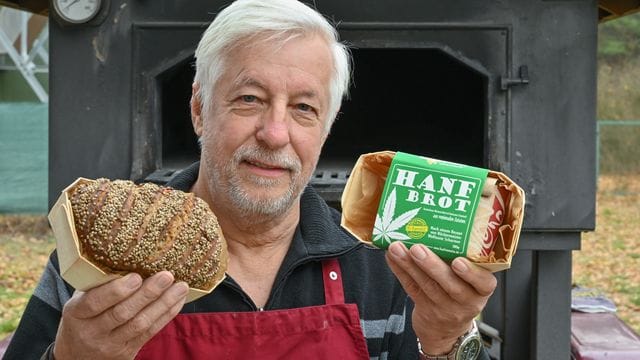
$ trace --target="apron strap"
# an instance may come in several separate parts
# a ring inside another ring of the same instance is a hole
[[[334,259],[327,259],[322,261],[323,276],[325,299],[326,305],[344,304],[344,292],[341,273],[341,269],[337,259],[333,258]]]

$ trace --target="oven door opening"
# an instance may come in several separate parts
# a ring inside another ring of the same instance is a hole
[[[457,58],[438,48],[394,49],[365,48],[352,50],[354,69],[349,98],[345,100],[325,145],[312,183],[328,201],[337,202],[349,173],[360,154],[383,150],[402,151],[477,166],[486,165],[485,148],[487,113],[487,77]],[[189,101],[194,72],[193,58],[188,58],[159,77],[162,125],[162,170],[155,175],[169,175],[199,159],[199,150],[190,120]]]

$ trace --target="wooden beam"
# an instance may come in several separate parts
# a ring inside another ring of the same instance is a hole
[[[599,21],[601,22],[609,20],[640,11],[640,0],[599,0],[598,4],[599,12]]]
[[[623,15],[634,10],[638,10],[640,7],[640,0],[599,0],[599,7],[611,13],[618,15]]]
[[[47,0],[0,0],[0,6],[4,6],[11,7],[17,9],[31,12],[37,14],[43,15],[47,15],[49,10],[49,4]]]

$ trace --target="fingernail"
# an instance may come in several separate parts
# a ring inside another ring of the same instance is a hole
[[[187,284],[184,282],[180,282],[176,284],[170,289],[171,293],[174,297],[178,298],[182,297],[186,295],[189,289]]]
[[[468,269],[468,267],[464,260],[461,259],[463,258],[457,258],[452,262],[452,266],[457,272],[462,273],[466,272]]]
[[[172,281],[171,277],[166,274],[163,274],[157,279],[156,284],[161,288],[165,288],[169,286],[172,282]]]
[[[413,257],[419,260],[424,260],[428,255],[424,246],[419,244],[415,244],[417,245],[412,246],[410,250]]]
[[[142,281],[141,277],[137,274],[135,273],[131,273],[127,275],[126,276],[125,283],[127,287],[131,288],[129,289],[134,289],[139,287]]]
[[[395,242],[397,243],[392,243],[389,248],[389,249],[392,254],[393,255],[398,258],[404,258],[405,256],[405,245],[399,242]]]

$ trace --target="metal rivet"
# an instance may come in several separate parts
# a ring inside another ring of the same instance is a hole
[[[338,277],[337,273],[335,271],[331,271],[329,274],[330,279],[332,280],[336,280]]]

